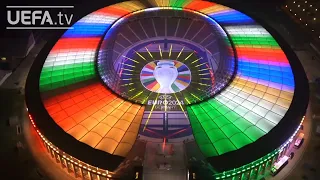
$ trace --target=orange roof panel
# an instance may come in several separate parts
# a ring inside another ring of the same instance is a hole
[[[130,150],[136,139],[142,117],[145,108],[140,105],[125,101],[112,93],[99,83],[95,83],[84,87],[73,90],[48,98],[44,99],[44,103],[47,110],[50,115],[54,120],[63,130],[71,135],[76,139],[94,148],[110,153],[117,153],[117,155],[125,156]]]

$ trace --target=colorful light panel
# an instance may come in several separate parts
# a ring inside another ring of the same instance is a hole
[[[207,157],[220,155],[240,148],[255,141],[270,131],[273,127],[277,125],[288,109],[292,101],[294,89],[294,81],[292,71],[289,63],[285,55],[277,43],[269,33],[261,26],[256,24],[252,19],[241,13],[231,9],[216,4],[211,7],[201,10],[213,18],[224,27],[234,43],[238,56],[238,70],[237,75],[231,85],[223,92],[214,98],[202,103],[188,107],[188,111],[194,132],[195,137],[201,150]]]
[[[155,68],[156,68],[158,63],[161,62],[166,62],[165,60],[163,61],[154,61],[149,63],[142,68],[140,75],[140,80],[144,87],[151,91],[155,92],[159,92],[161,86],[156,79],[154,75]],[[173,92],[179,92],[183,90],[187,87],[188,87],[191,81],[191,73],[188,67],[184,64],[178,61],[166,61],[168,62],[172,62],[174,65],[177,71],[177,77],[174,81],[171,86]]]
[[[113,154],[125,157],[133,145],[136,139],[143,114],[145,108],[140,105],[133,104],[122,99],[113,94],[98,82],[75,90],[69,91],[47,99],[44,102],[45,107],[50,115],[54,120],[63,130],[71,135],[76,139],[94,148]]]
[[[138,131],[144,108],[139,105],[130,103],[118,98],[97,82],[93,85],[60,94],[48,99],[44,99],[45,107],[49,114],[60,127],[76,139],[92,147],[115,155],[124,156],[128,153],[135,141]],[[94,61],[97,48],[103,34],[110,26],[116,20],[134,10],[138,10],[145,7],[141,3],[134,1],[121,3],[98,10],[86,16],[74,24],[72,29],[67,30],[57,42],[46,59],[40,77],[40,91],[43,92],[63,87],[65,88],[73,84],[95,78]],[[131,10],[126,10],[126,8],[131,8]]]
[[[194,135],[197,143],[206,157],[217,156],[240,148],[259,139],[266,134],[281,121],[290,106],[293,96],[295,86],[291,67],[285,55],[273,37],[262,27],[249,17],[239,12],[224,6],[209,2],[192,0],[149,0],[153,7],[167,7],[190,9],[205,14],[214,19],[225,29],[234,43],[238,57],[238,72],[230,86],[219,95],[200,104],[192,105],[187,108]],[[133,116],[139,116],[143,108],[115,97],[100,85],[90,87],[82,92],[91,92],[95,89],[104,95],[103,97],[91,98],[98,101],[91,102],[84,94],[83,103],[88,105],[86,111],[79,107],[80,103],[71,96],[63,101],[51,99],[45,102],[47,110],[56,122],[67,132],[79,140],[110,153],[125,155],[135,138],[126,136],[128,132],[136,133],[135,128],[131,131],[131,125],[138,126],[140,120],[134,120]],[[46,60],[41,74],[40,83],[41,92],[73,84],[77,82],[95,77],[94,66],[94,55],[102,35],[112,23],[122,16],[146,7],[136,1],[130,1],[107,7],[92,13],[81,20],[74,25],[74,30],[68,30],[57,43]],[[118,149],[117,145],[123,143],[124,150]],[[100,126],[106,127],[96,131],[92,130]],[[114,128],[121,131],[115,132]],[[120,112],[126,115],[120,116]]]
[[[119,18],[130,13],[130,12],[145,8],[139,1],[128,1],[100,9],[84,17],[74,24],[72,29],[67,30],[57,42],[49,54],[46,60],[41,73],[40,84],[40,92],[51,90],[72,84],[96,77],[94,67],[95,54],[98,47],[98,44],[106,30]]]

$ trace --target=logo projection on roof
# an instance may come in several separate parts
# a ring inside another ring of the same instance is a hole
[[[162,93],[167,93],[167,94],[179,92],[187,88],[191,81],[191,73],[188,67],[184,64],[178,61],[174,60],[160,60],[151,62],[144,66],[140,74],[140,80],[143,86],[147,89],[153,92]]]

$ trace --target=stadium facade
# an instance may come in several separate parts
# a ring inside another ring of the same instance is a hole
[[[272,166],[286,151],[302,124],[308,103],[308,82],[301,64],[290,48],[274,30],[239,11],[213,2],[192,0],[180,1],[149,0],[151,1],[128,1],[104,7],[85,16],[78,21],[55,42],[50,43],[41,52],[34,63],[28,77],[26,87],[26,102],[31,122],[51,155],[59,163],[77,176],[93,179],[121,178],[136,166],[146,166],[152,144],[158,145],[165,155],[166,147],[174,147],[176,154],[180,151],[185,154],[183,163],[178,166],[185,166],[185,176],[191,179],[194,172],[200,179],[256,179],[269,172]],[[142,155],[137,152],[143,150]]]

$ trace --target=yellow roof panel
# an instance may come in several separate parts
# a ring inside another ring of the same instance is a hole
[[[102,136],[101,136],[98,134],[94,132],[88,132],[82,139],[81,137],[81,141],[87,144],[92,147],[94,147],[102,140]]]
[[[132,147],[132,145],[127,143],[120,143],[117,147],[115,151],[114,152],[115,155],[124,156],[129,152]]]
[[[76,126],[69,130],[68,133],[74,137],[74,138],[78,140],[82,138],[88,131],[84,126],[80,125],[76,125]]]

